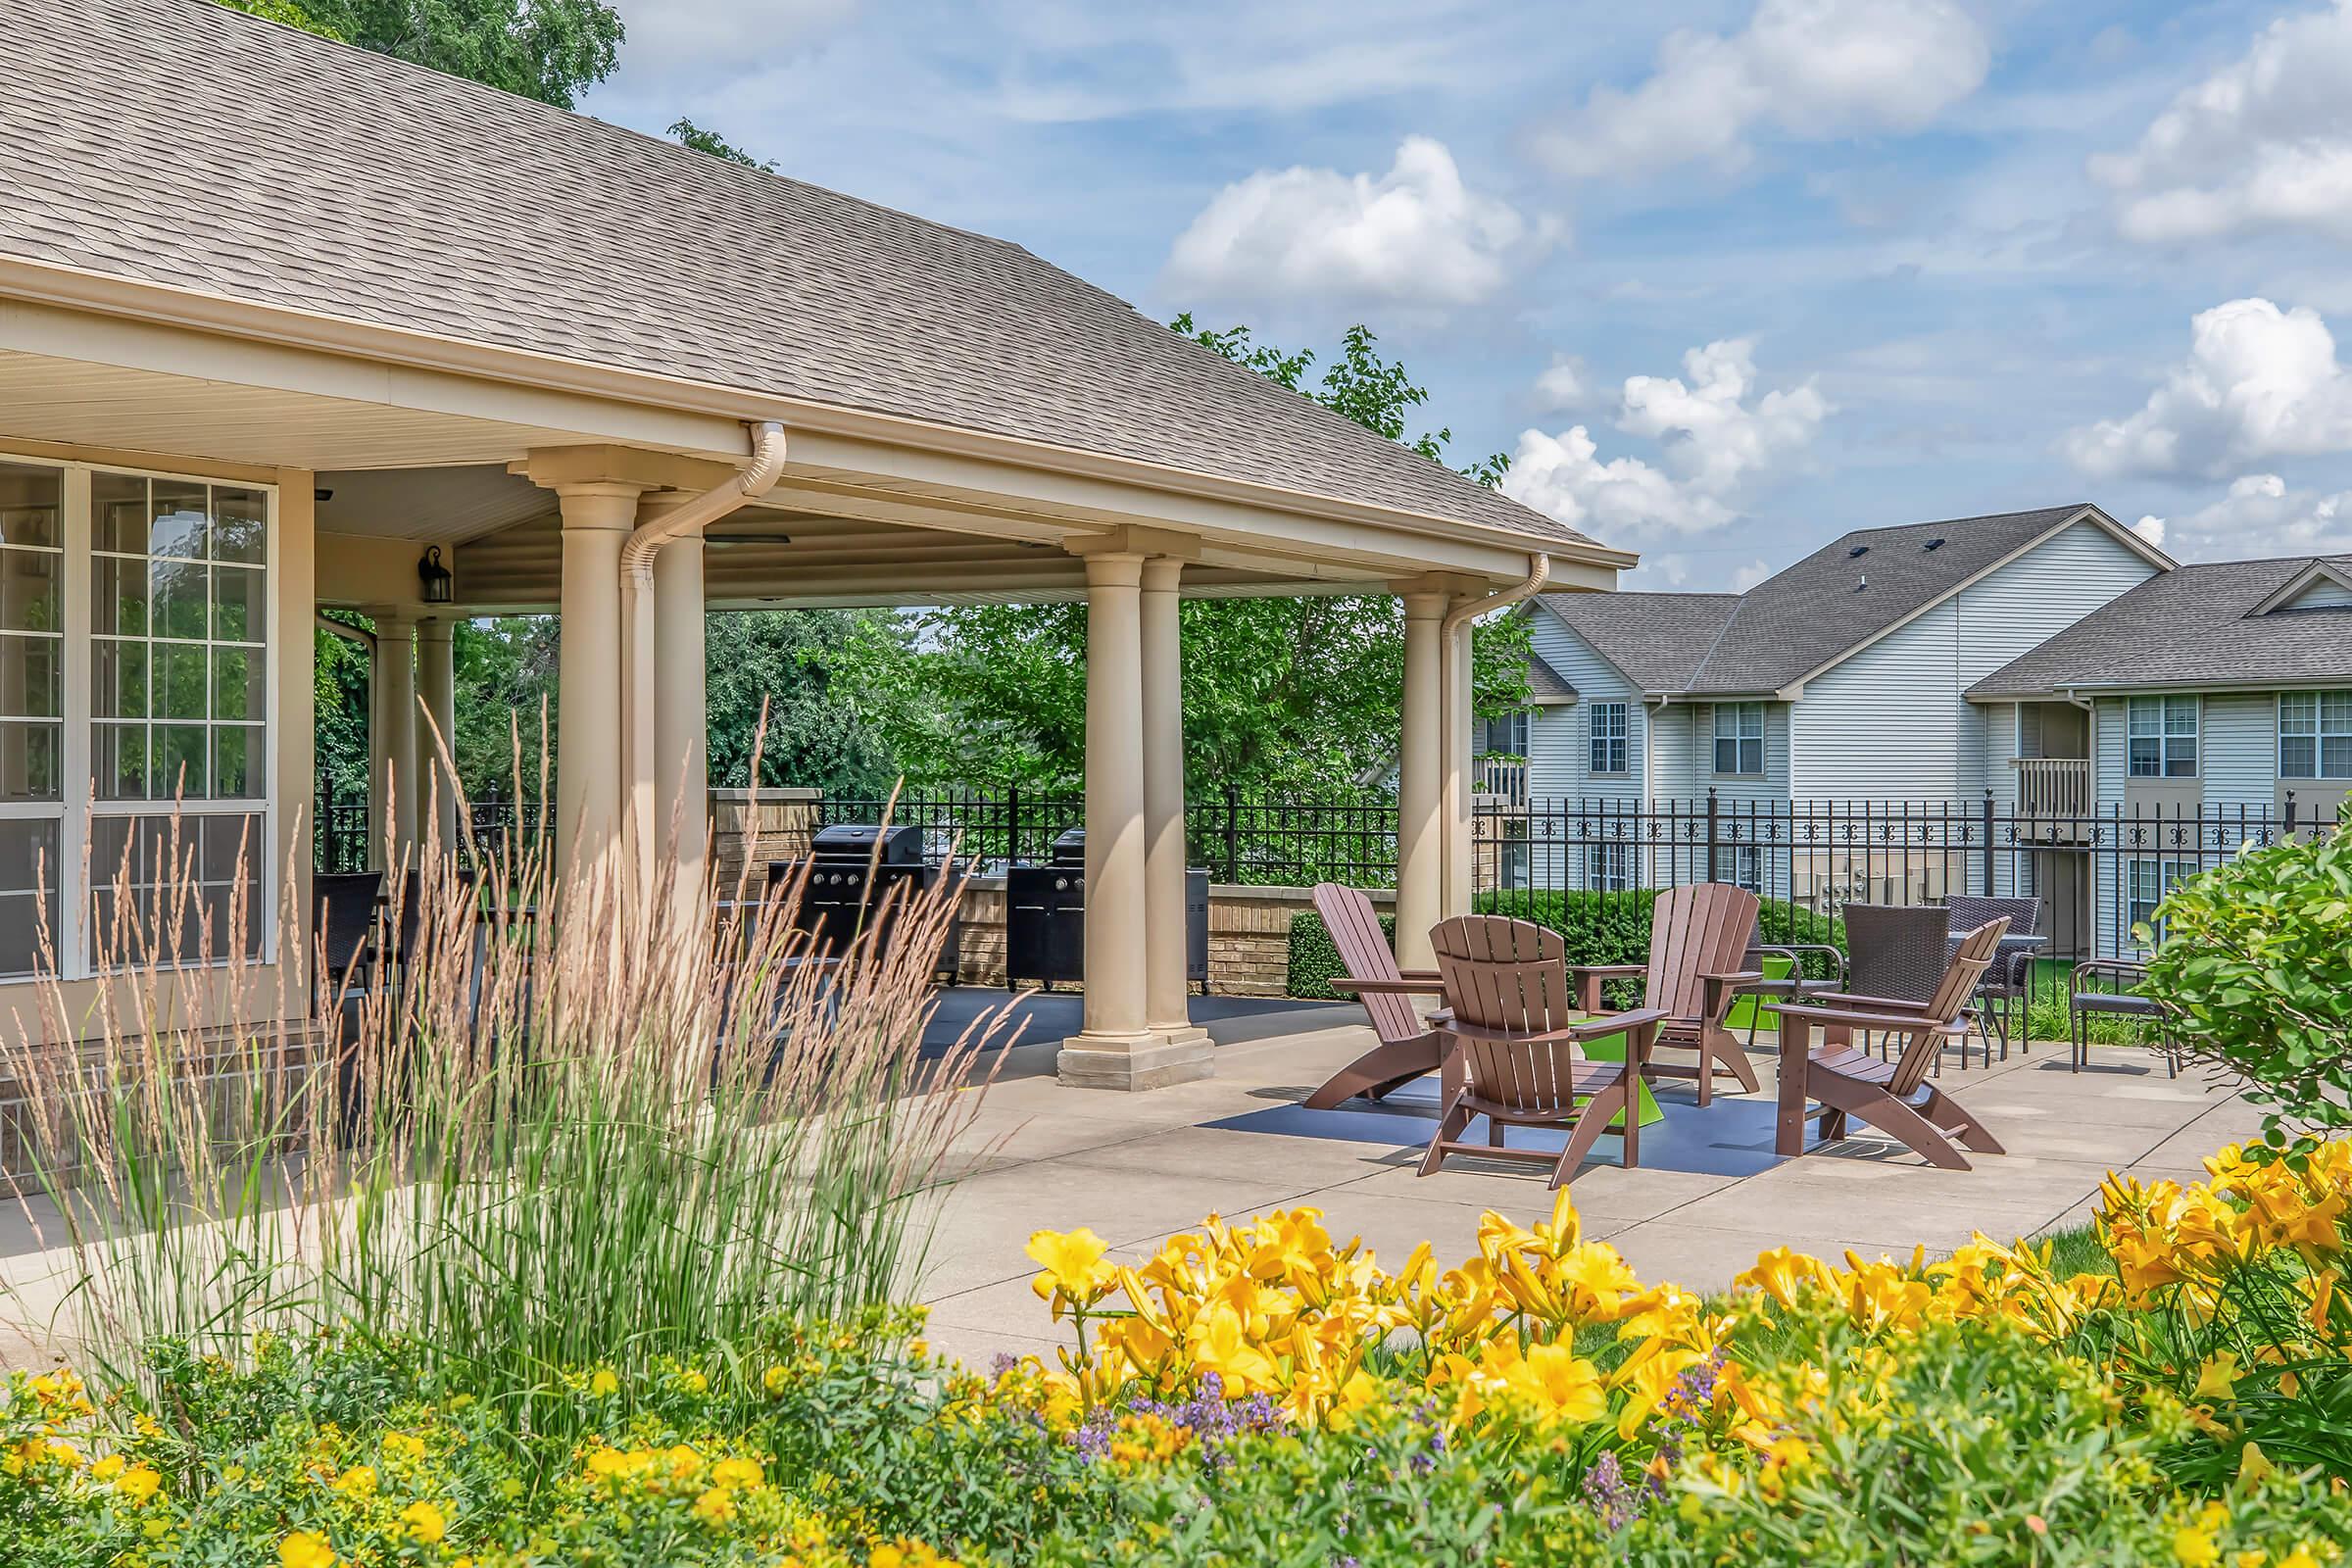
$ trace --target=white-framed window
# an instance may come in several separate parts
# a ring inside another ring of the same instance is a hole
[[[2352,691],[2283,693],[2278,698],[2279,774],[2288,779],[2352,778]]]
[[[1613,841],[1592,843],[1586,845],[1586,888],[1596,891],[1623,891],[1633,888],[1633,857],[1631,844]]]
[[[1764,705],[1760,703],[1717,704],[1713,710],[1713,770],[1717,775],[1762,776],[1765,770],[1764,754]]]
[[[2128,702],[2129,773],[2133,777],[2188,778],[2197,776],[2199,702],[2195,696],[2132,697]]]
[[[1751,893],[1762,894],[1761,863],[1759,848],[1753,845],[1732,846],[1731,880],[1733,884]]]
[[[156,892],[175,880],[193,890],[173,931],[154,933],[165,952],[179,958],[224,958],[234,897],[244,897],[247,953],[263,951],[271,925],[273,714],[270,577],[275,565],[274,491],[260,486],[0,455],[0,978],[33,974],[43,917],[66,977],[87,976],[127,914],[152,923]],[[124,886],[133,907],[117,908]]]
[[[1524,758],[1529,755],[1531,720],[1530,711],[1524,710],[1511,713],[1484,720],[1483,754]]]
[[[1628,736],[1628,705],[1622,702],[1591,704],[1587,710],[1589,754],[1589,771],[1593,774],[1623,775],[1629,771]]]
[[[2132,858],[2128,865],[2129,880],[2124,938],[2130,940],[2132,930],[2141,924],[2149,924],[2161,938],[2161,928],[2156,924],[2155,910],[2174,886],[2196,873],[2199,865],[2193,860],[2143,858]]]

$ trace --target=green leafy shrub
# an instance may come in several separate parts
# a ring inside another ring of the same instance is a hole
[[[1562,934],[1570,965],[1605,965],[1642,962],[1647,955],[1654,890],[1619,892],[1505,890],[1479,895],[1477,909],[1532,921]],[[1319,914],[1307,910],[1294,917],[1289,941],[1288,994],[1302,998],[1335,998],[1328,980],[1346,972]],[[1765,944],[1823,944],[1844,950],[1842,923],[1786,901],[1764,900],[1759,909],[1758,940]],[[1826,979],[1831,971],[1826,957],[1806,956],[1807,974]],[[1394,942],[1395,916],[1382,915],[1383,930]]]
[[[2293,840],[2246,854],[2176,885],[2156,911],[2163,942],[2149,961],[2149,990],[2174,1011],[2175,1032],[2185,1051],[2246,1077],[2249,1098],[2269,1107],[2273,1141],[2283,1141],[2290,1125],[2316,1129],[2352,1128],[2352,832],[2340,827],[2312,840]]]

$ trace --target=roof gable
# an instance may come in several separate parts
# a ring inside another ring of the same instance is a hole
[[[889,416],[1369,507],[1505,529],[1537,541],[1590,546],[1586,536],[1227,361],[1025,250],[317,37],[202,0],[9,0],[0,101],[0,258],[558,359]]]
[[[1536,602],[1643,694],[1680,692],[1740,602],[1736,594],[1619,592],[1603,594],[1584,593],[1543,595]]]
[[[2352,604],[2352,570],[2331,560],[2317,559],[2250,611],[2248,615],[2266,615],[2276,612],[2345,607]]]
[[[1760,695],[1787,691],[1823,672],[2078,521],[2090,520],[2161,568],[2170,568],[2171,561],[2095,507],[2087,504],[1852,531],[1748,591],[1688,683],[1692,695]]]

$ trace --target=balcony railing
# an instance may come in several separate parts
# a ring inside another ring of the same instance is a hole
[[[1522,806],[1528,799],[1528,765],[1524,758],[1490,756],[1476,759],[1474,793]]]
[[[2017,809],[2021,814],[2034,816],[2079,816],[2090,813],[2094,803],[2091,763],[2087,759],[2012,759],[2012,765],[2018,772]]]

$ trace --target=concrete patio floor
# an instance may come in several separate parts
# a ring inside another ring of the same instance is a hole
[[[1437,1112],[1434,1079],[1377,1105],[1309,1112],[1298,1103],[1322,1077],[1369,1046],[1371,1033],[1335,1008],[1295,1015],[1303,1031],[1220,1043],[1214,1079],[1138,1096],[1061,1087],[1050,1074],[1050,1047],[1017,1046],[959,1149],[919,1295],[932,1305],[932,1344],[977,1366],[999,1353],[1050,1353],[1064,1341],[1028,1286],[1035,1269],[1022,1252],[1032,1231],[1091,1226],[1122,1260],[1137,1260],[1212,1211],[1234,1218],[1282,1206],[1317,1206],[1336,1240],[1360,1235],[1391,1265],[1426,1239],[1446,1265],[1474,1253],[1478,1219],[1490,1207],[1528,1223],[1550,1211],[1547,1166],[1457,1157],[1428,1179],[1415,1174]],[[2094,1047],[2091,1069],[2070,1073],[2063,1044],[1961,1071],[1947,1062],[1941,1087],[1984,1117],[2009,1152],[1972,1157],[1974,1170],[1942,1172],[1869,1130],[1792,1160],[1774,1157],[1770,1036],[1759,1042],[1762,1093],[1717,1097],[1703,1112],[1686,1083],[1659,1091],[1665,1120],[1644,1127],[1640,1169],[1616,1166],[1614,1139],[1570,1184],[1588,1237],[1609,1240],[1645,1279],[1719,1290],[1765,1250],[1785,1245],[1823,1255],[1948,1250],[1978,1230],[2002,1241],[2086,1223],[2107,1171],[2195,1179],[2207,1153],[2257,1132],[2261,1116],[2228,1087],[2188,1073],[2168,1081],[2161,1058],[2144,1051]],[[1542,1147],[1541,1135],[1514,1131],[1513,1146]]]

